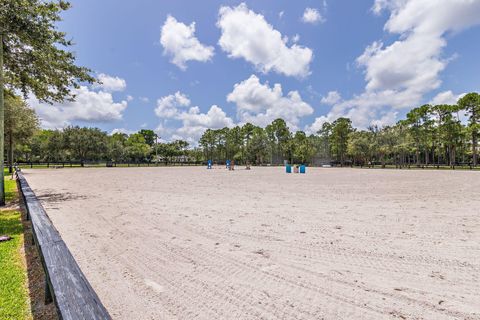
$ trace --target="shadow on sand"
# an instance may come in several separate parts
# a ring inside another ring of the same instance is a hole
[[[38,200],[42,202],[49,203],[57,203],[65,201],[72,200],[86,199],[88,197],[80,195],[79,195],[72,193],[58,193],[48,192],[43,194],[37,195]]]

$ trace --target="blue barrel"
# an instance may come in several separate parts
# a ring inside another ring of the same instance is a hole
[[[292,168],[291,165],[286,165],[286,173],[291,173],[292,172]]]
[[[300,172],[301,174],[305,174],[306,172],[306,166],[305,165],[301,165],[300,168]]]

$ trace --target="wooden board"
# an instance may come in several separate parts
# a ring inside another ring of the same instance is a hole
[[[21,172],[17,170],[17,174],[20,190],[25,201],[25,205],[32,223],[32,228],[34,232],[35,241],[40,254],[53,300],[57,308],[60,319],[70,320],[111,319],[110,316],[79,267],[71,253],[52,223],[43,207],[29,186],[26,180]]]

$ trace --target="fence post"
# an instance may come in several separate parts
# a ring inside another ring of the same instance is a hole
[[[53,299],[49,284],[48,283],[49,280],[47,275],[45,275],[45,304],[49,304],[53,302]]]

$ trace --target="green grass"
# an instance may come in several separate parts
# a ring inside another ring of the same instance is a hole
[[[6,203],[12,202],[12,201],[17,199],[18,195],[16,183],[16,180],[11,180],[10,177],[12,176],[7,176],[4,181],[5,185],[5,199]]]
[[[0,235],[9,235],[13,239],[6,242],[0,242],[0,319],[10,320],[25,319],[32,319],[30,310],[28,290],[27,287],[27,274],[23,256],[24,254],[22,250],[24,241],[23,230],[20,212],[16,210],[0,210]],[[5,178],[5,187],[7,203],[17,197],[16,186],[15,180],[11,180],[7,175]]]

